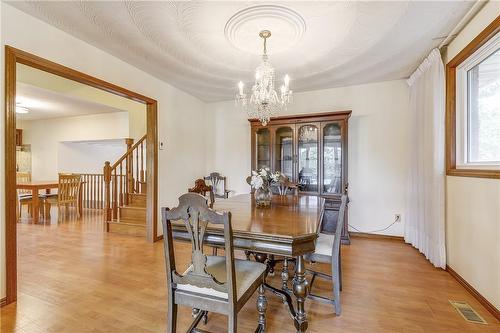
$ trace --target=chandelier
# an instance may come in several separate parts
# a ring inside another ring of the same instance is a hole
[[[275,89],[275,70],[269,62],[267,54],[266,43],[271,34],[270,30],[264,30],[259,33],[259,37],[263,38],[263,48],[262,63],[256,68],[255,77],[255,82],[251,91],[250,99],[248,100],[247,96],[244,91],[244,84],[241,80],[238,84],[238,92],[236,95],[236,103],[244,109],[246,109],[249,118],[254,118],[259,119],[263,126],[266,126],[271,117],[287,106],[291,100],[292,91],[289,88],[290,77],[285,74],[279,96]]]

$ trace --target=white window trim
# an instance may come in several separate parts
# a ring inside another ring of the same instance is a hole
[[[498,170],[500,170],[500,162],[487,162],[483,163],[477,162],[468,162],[468,120],[467,93],[468,87],[467,76],[467,72],[488,57],[498,49],[500,48],[500,33],[498,33],[458,66],[456,70],[456,131],[456,169],[463,169]]]

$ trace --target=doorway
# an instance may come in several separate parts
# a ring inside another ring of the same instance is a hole
[[[158,163],[157,134],[157,101],[150,98],[128,90],[91,76],[12,47],[6,45],[5,50],[5,182],[6,208],[6,228],[5,232],[6,246],[6,304],[13,303],[17,298],[17,209],[16,168],[16,78],[17,68],[19,64],[31,67],[120,96],[139,102],[146,105],[146,124],[147,132],[145,138],[148,143],[146,147],[146,159],[145,164],[148,171],[145,176],[146,206],[146,238],[148,242],[153,242],[162,238],[157,233],[157,167]]]

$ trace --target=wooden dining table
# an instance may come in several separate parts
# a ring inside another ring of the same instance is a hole
[[[40,200],[39,195],[40,191],[44,190],[46,194],[50,194],[52,189],[58,189],[58,180],[53,181],[34,181],[23,183],[18,183],[16,186],[17,189],[30,190],[32,194],[32,219],[33,223],[38,223],[39,218],[40,206]]]
[[[234,249],[237,249],[270,255],[276,255],[295,259],[295,270],[291,290],[286,287],[288,283],[288,267],[284,265],[282,275],[282,285],[281,290],[266,283],[266,289],[281,297],[283,301],[287,306],[294,323],[297,332],[306,332],[308,325],[307,316],[304,305],[309,292],[309,288],[305,275],[304,255],[314,251],[318,228],[322,219],[324,207],[324,199],[317,196],[300,195],[286,196],[273,195],[271,207],[257,207],[251,194],[241,194],[222,200],[216,201],[213,208],[217,211],[230,211],[233,236]],[[205,234],[205,244],[215,246],[224,247],[223,225],[209,225]],[[172,224],[172,233],[175,240],[191,241],[184,223],[177,222]],[[292,303],[292,295],[296,301],[296,308]]]

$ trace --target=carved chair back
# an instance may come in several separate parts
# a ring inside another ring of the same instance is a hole
[[[208,176],[204,177],[204,180],[209,181],[210,181],[211,186],[212,186],[215,197],[222,198],[227,198],[226,178],[226,177],[217,172],[213,172]],[[221,188],[222,192],[218,190]]]
[[[215,196],[213,191],[213,187],[209,185],[207,185],[204,179],[198,179],[196,180],[195,181],[195,185],[193,188],[189,188],[188,191],[189,192],[201,194],[201,195],[206,196],[206,195],[208,191],[210,202],[209,206],[212,208],[215,201]]]
[[[186,193],[179,198],[179,206],[172,209],[164,208],[162,210],[163,220],[163,229],[165,237],[164,246],[167,274],[167,287],[170,293],[174,291],[176,284],[187,284],[202,288],[209,288],[228,294],[228,301],[234,305],[236,302],[236,289],[234,261],[233,236],[231,224],[231,212],[226,212],[220,213],[215,211],[208,207],[205,197],[196,193]],[[203,247],[205,238],[205,233],[209,224],[222,224],[224,228],[226,265],[227,278],[225,282],[218,281],[214,276],[207,271],[207,256],[205,255]],[[192,251],[191,266],[184,275],[176,271],[174,249],[172,233],[172,221],[179,221],[183,222],[191,239]]]
[[[31,181],[31,173],[29,172],[17,172],[16,175],[16,180],[17,184],[30,183]],[[18,195],[27,195],[32,193],[31,190],[22,189],[18,189]]]
[[[59,173],[58,190],[58,204],[77,203],[81,184],[81,174],[71,174]]]

